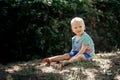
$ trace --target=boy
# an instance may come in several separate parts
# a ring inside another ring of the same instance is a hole
[[[52,66],[56,67],[54,66],[59,67],[61,67],[67,64],[82,60],[86,60],[94,57],[95,56],[94,49],[94,44],[92,39],[85,31],[85,25],[83,19],[79,17],[76,17],[72,19],[71,22],[71,26],[72,32],[76,35],[72,37],[72,48],[71,52],[65,54],[52,57],[48,58],[45,58],[44,61],[48,63],[53,62],[58,62],[60,63]]]

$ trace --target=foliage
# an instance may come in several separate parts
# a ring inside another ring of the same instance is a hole
[[[119,16],[120,12],[119,7],[120,9],[120,1],[118,0],[0,0],[0,17],[1,21],[0,26],[0,38],[1,36],[0,43],[0,48],[1,46],[0,55],[0,60],[1,62],[5,62],[5,58],[8,58],[8,62],[12,61],[25,60],[33,59],[41,57],[45,57],[60,54],[67,52],[71,49],[71,36],[72,38],[73,34],[71,31],[70,25],[70,21],[73,17],[77,16],[82,17],[85,21],[85,22],[87,29],[86,31],[91,35],[95,43],[96,52],[101,51],[111,51],[120,48],[120,45],[119,40],[120,42],[119,34],[120,26],[119,28],[120,23]]]

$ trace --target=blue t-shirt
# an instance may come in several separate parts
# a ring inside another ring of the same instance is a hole
[[[94,44],[92,39],[85,31],[82,36],[79,40],[76,40],[76,36],[72,37],[72,50],[76,50],[79,51],[80,50],[82,45],[87,44],[89,45],[89,48],[86,50],[91,50],[91,54],[90,52],[91,57],[94,57],[95,55],[95,53]]]

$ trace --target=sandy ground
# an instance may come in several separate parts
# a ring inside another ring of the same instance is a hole
[[[12,64],[4,65],[0,65],[0,80],[120,80],[120,52],[115,52],[113,53],[100,53],[96,54],[96,57],[90,61],[77,62],[72,64],[70,64],[62,68],[58,69],[56,69],[51,66],[46,66],[43,62],[42,64],[41,60],[37,60],[26,62],[21,62]]]

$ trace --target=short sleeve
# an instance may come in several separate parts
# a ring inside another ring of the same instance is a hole
[[[75,39],[77,37],[73,36],[75,37],[72,37],[72,49],[74,49],[74,45]]]
[[[90,39],[86,37],[82,40],[82,44],[86,44],[90,45]]]

